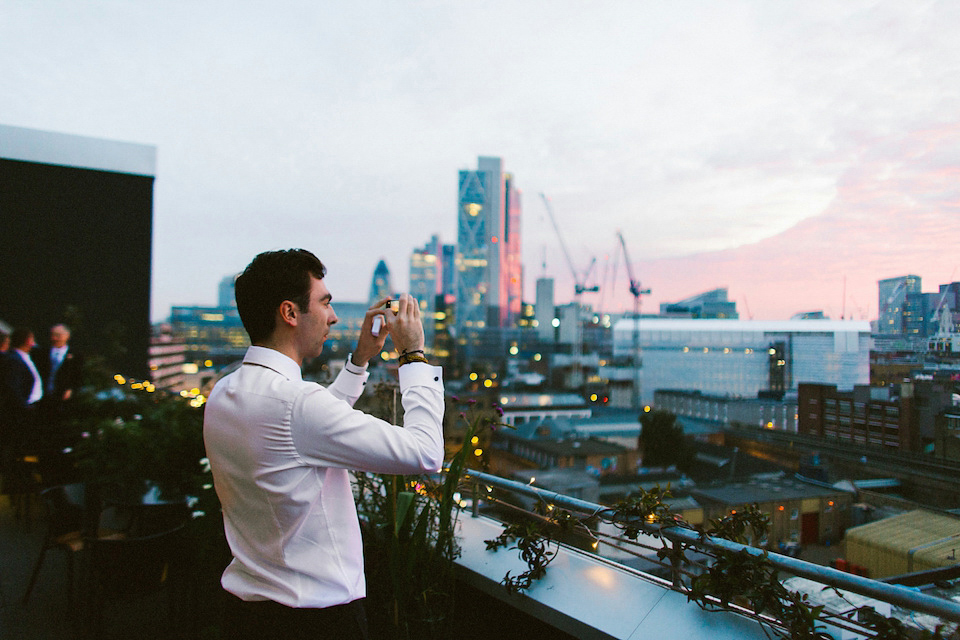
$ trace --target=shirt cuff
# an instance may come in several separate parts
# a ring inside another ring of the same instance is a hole
[[[344,369],[350,373],[357,375],[362,375],[366,373],[368,366],[368,364],[362,367],[355,365],[352,361],[352,352],[347,357]]]
[[[443,393],[443,371],[441,367],[419,362],[412,362],[398,368],[398,373],[401,390],[414,386],[425,386],[434,388]]]

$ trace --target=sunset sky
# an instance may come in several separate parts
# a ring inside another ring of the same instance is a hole
[[[530,1],[444,2],[437,0],[334,3],[305,0],[246,1],[0,0],[0,123],[154,145],[158,151],[154,217],[153,319],[163,319],[173,304],[213,304],[219,279],[240,269],[261,250],[303,245],[329,265],[328,284],[338,300],[363,300],[377,261],[385,258],[399,290],[406,289],[409,254],[436,233],[447,243],[456,239],[457,171],[475,167],[477,155],[499,155],[523,192],[526,293],[532,302],[536,277],[555,275],[560,301],[572,296],[573,284],[539,193],[547,194],[578,269],[596,257],[600,277],[616,263],[616,230],[622,230],[638,276],[651,291],[643,310],[724,285],[744,318],[781,319],[800,311],[823,310],[833,318],[875,319],[878,279],[913,273],[923,278],[925,292],[960,276],[960,38],[960,3],[916,1]],[[623,273],[587,302],[614,311],[631,308]]]

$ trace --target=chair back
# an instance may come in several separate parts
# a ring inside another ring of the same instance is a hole
[[[41,495],[47,518],[48,528],[48,537],[55,538],[71,532],[81,532],[84,522],[86,500],[85,487],[82,483],[59,485],[42,490]]]
[[[183,557],[183,533],[186,525],[182,524],[173,529],[145,536],[114,539],[96,538],[87,538],[85,542],[87,569],[88,586],[104,599],[117,599],[128,596],[146,595],[162,588],[178,567],[178,560]]]

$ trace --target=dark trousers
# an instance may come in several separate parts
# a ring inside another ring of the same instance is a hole
[[[227,612],[228,638],[250,640],[369,640],[364,599],[359,599],[349,603],[325,608],[293,608],[271,601],[242,601],[230,595],[231,603]]]

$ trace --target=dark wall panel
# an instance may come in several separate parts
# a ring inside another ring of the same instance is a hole
[[[15,326],[29,326],[43,342],[52,323],[67,321],[73,325],[73,344],[88,355],[99,354],[125,376],[146,378],[150,327],[150,283],[151,265],[153,177],[0,159],[0,224],[2,228],[3,255],[0,266],[0,318]]]

